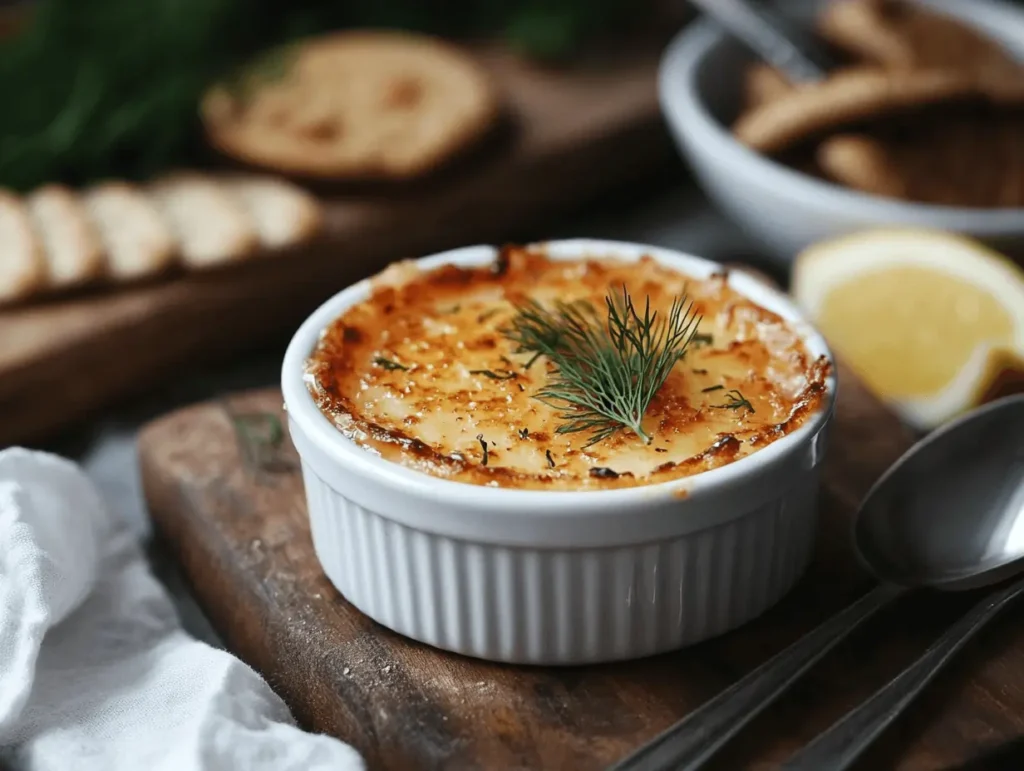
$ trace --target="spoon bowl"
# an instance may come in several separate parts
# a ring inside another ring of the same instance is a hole
[[[993,585],[1024,568],[1024,393],[995,401],[948,424],[914,446],[875,484],[862,505],[854,526],[854,543],[861,562],[883,583],[875,592],[902,586],[957,590]],[[983,626],[1024,592],[1024,577],[992,592],[957,621],[911,665],[790,758],[782,767],[783,771],[815,771],[826,768],[836,771],[846,770],[881,733],[889,727],[944,666]]]
[[[1014,395],[988,404],[937,430],[917,444],[880,478],[865,498],[854,524],[853,541],[860,563],[879,580],[909,587],[928,587],[946,590],[964,590],[995,584],[1024,568],[1024,421],[1024,395]]]

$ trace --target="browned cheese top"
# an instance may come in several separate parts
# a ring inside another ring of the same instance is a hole
[[[732,290],[723,274],[696,280],[646,257],[637,263],[595,257],[570,261],[549,259],[541,250],[507,246],[493,265],[470,268],[448,266],[424,272],[411,261],[396,263],[375,278],[370,298],[349,308],[325,330],[307,365],[306,382],[319,408],[352,442],[386,459],[449,480],[508,488],[558,490],[592,490],[653,484],[695,474],[742,458],[793,430],[822,406],[829,363],[823,358],[813,361],[795,330],[784,320]],[[543,304],[588,299],[597,309],[624,285],[640,307],[648,295],[654,308],[666,314],[674,297],[685,293],[702,317],[696,337],[652,401],[641,425],[652,440],[648,445],[627,428],[587,448],[589,433],[557,433],[565,415],[534,397],[550,377],[552,366],[543,356],[526,369],[530,358],[502,333],[515,314],[515,304],[529,297]],[[730,407],[732,391],[738,391],[751,407]]]

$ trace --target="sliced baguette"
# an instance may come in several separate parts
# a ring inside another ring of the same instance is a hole
[[[98,184],[83,193],[84,206],[99,234],[105,253],[104,275],[115,281],[129,281],[158,274],[168,268],[178,253],[170,228],[141,189],[129,183],[112,181]]]
[[[199,174],[182,172],[166,176],[150,185],[148,191],[154,204],[167,221],[179,244],[182,263],[186,268],[195,269],[211,268],[248,257],[259,248],[259,239],[255,226],[240,203],[215,179]]]
[[[23,299],[42,289],[46,279],[46,266],[43,259],[43,246],[34,230],[28,210],[22,199],[10,191],[0,189],[0,303]]]
[[[37,189],[28,196],[26,203],[31,220],[43,247],[47,287],[53,289],[63,289],[89,282],[102,274],[104,265],[102,245],[99,236],[80,199],[73,191],[62,185],[52,184]]]
[[[297,186],[285,181],[269,177],[254,175],[237,175],[224,178],[223,186],[238,201],[248,214],[255,226],[262,246],[268,249],[278,249],[296,245],[309,240],[318,232],[322,224],[322,212],[315,198]]]

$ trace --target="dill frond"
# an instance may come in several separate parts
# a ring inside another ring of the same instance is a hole
[[[519,304],[509,326],[500,331],[517,346],[516,353],[533,353],[527,367],[544,355],[554,368],[549,381],[534,397],[559,411],[564,421],[555,431],[560,434],[587,432],[591,434],[587,446],[603,441],[623,429],[630,429],[646,444],[652,439],[642,428],[643,417],[655,395],[694,338],[701,320],[684,294],[674,299],[667,316],[652,310],[649,296],[640,312],[623,285],[621,295],[605,297],[606,318],[602,319],[589,301],[556,302],[550,309],[531,299]]]

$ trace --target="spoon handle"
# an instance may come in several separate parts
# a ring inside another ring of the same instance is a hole
[[[859,625],[906,590],[892,585],[880,585],[782,651],[644,746],[612,767],[608,771],[656,771],[662,769],[677,771],[690,771],[698,768],[747,723],[775,700],[815,663]]]
[[[1024,591],[1024,579],[1020,579],[1004,589],[991,594],[975,606],[933,643],[921,657],[890,682],[795,754],[781,767],[783,771],[819,771],[826,768],[832,771],[842,771],[850,766],[884,729],[890,725],[951,658],[960,649],[1010,602]]]
[[[765,61],[783,72],[792,83],[823,81],[832,65],[825,56],[788,25],[784,24],[765,8],[756,6],[749,0],[691,0],[703,13],[714,19],[733,36],[750,48]]]

